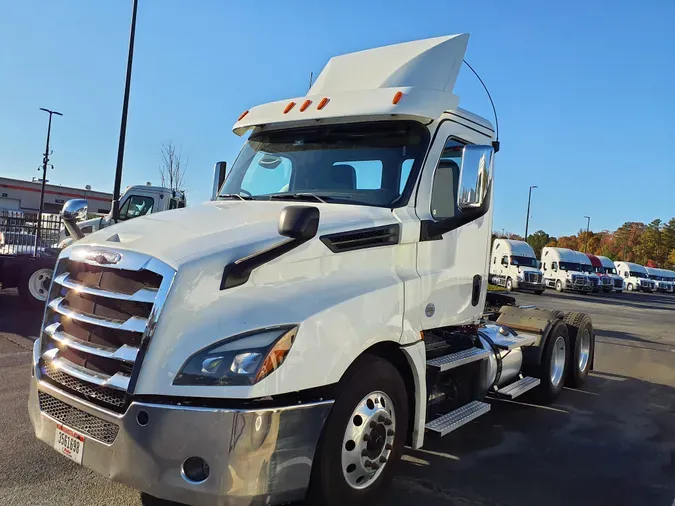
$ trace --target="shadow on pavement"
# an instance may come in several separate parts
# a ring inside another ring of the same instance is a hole
[[[675,301],[675,295],[665,295],[635,292],[589,294],[585,295],[574,292],[564,292],[562,295],[548,289],[545,293],[563,298],[569,300],[573,300],[583,302],[587,302],[591,301],[598,304],[615,305],[619,304],[639,309],[670,309]]]

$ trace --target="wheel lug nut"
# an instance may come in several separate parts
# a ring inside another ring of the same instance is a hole
[[[387,434],[387,436],[394,436],[395,434],[394,430],[390,429],[388,429]]]
[[[385,417],[383,415],[379,415],[378,420],[378,422],[383,422],[385,421]]]
[[[366,442],[369,442],[371,440],[370,433],[369,435],[368,433],[363,436],[363,440]]]
[[[388,426],[392,424],[392,420],[390,419],[385,419],[384,423],[387,427]]]
[[[361,453],[361,456],[366,457],[368,455],[368,451],[364,449]]]
[[[387,450],[391,450],[392,449],[392,445],[389,443],[388,442],[385,446],[386,451]]]
[[[383,464],[387,462],[387,459],[383,456],[382,455],[379,459],[379,462]]]
[[[373,429],[377,426],[377,423],[375,421],[371,421],[369,425],[370,428]]]
[[[380,465],[374,462],[371,463],[371,467],[374,471],[375,470],[379,469]]]
[[[364,461],[366,462],[362,465],[366,468],[369,468],[371,465],[370,461]]]

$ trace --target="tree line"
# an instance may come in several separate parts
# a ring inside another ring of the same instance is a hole
[[[576,235],[557,237],[551,236],[543,230],[539,230],[528,236],[527,241],[532,247],[539,259],[543,247],[547,246],[560,247],[605,256],[613,260],[622,260],[652,267],[675,269],[675,217],[666,222],[656,219],[647,224],[639,222],[627,222],[614,231],[587,232],[582,229]],[[522,236],[509,233],[494,233],[493,237],[523,240]]]

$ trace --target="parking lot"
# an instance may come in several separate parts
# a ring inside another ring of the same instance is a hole
[[[585,295],[547,291],[544,295],[516,294],[519,304],[533,304],[545,308],[588,312],[593,318],[597,340],[595,368],[584,391],[565,390],[555,405],[542,407],[524,402],[494,402],[491,413],[440,440],[428,440],[424,450],[407,450],[390,493],[380,503],[389,506],[410,505],[540,505],[544,506],[627,505],[673,506],[675,494],[675,296],[637,293]],[[42,314],[23,310],[17,296],[11,292],[0,293],[0,410],[3,426],[0,437],[0,505],[139,505],[138,492],[107,480],[66,460],[33,437],[26,409],[31,337],[38,333]]]

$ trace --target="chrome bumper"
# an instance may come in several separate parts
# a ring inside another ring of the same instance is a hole
[[[86,436],[82,464],[107,477],[159,498],[195,505],[247,506],[254,503],[273,505],[303,499],[309,482],[312,461],[324,422],[330,411],[333,401],[279,408],[256,410],[242,410],[202,408],[132,402],[123,415],[111,412],[63,392],[40,380],[34,353],[33,373],[29,401],[30,419],[37,437],[52,447],[58,421],[41,410],[40,397],[61,409],[50,409],[51,414],[63,413],[63,403],[78,410],[62,423]],[[182,464],[188,457],[200,457],[208,463],[210,471],[207,479],[200,483],[191,482],[182,474]],[[101,425],[118,429],[101,434]],[[98,440],[86,435],[88,431],[97,434]],[[148,423],[140,425],[138,415],[145,412],[140,419]],[[96,431],[91,430],[93,419],[96,424]]]

